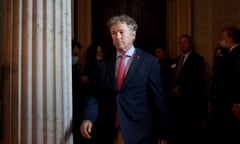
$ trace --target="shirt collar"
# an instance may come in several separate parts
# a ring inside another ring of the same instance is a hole
[[[229,52],[230,52],[237,46],[239,45],[237,44],[233,45],[229,50]]]
[[[192,51],[191,49],[189,52],[188,50],[188,52],[184,54],[182,52],[182,56],[188,57]]]
[[[125,55],[129,57],[133,56],[135,49],[135,47],[133,46],[124,54],[127,54]],[[122,54],[120,52],[117,52],[117,57],[118,57]]]

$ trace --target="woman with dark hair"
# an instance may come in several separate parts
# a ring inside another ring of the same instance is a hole
[[[211,95],[214,96],[215,90],[218,86],[219,82],[218,82],[222,75],[221,73],[223,72],[223,67],[224,57],[227,53],[227,49],[221,46],[218,46],[215,50],[214,56],[213,67],[212,83]]]
[[[89,81],[93,79],[94,79],[96,70],[95,70],[97,62],[103,58],[103,48],[101,44],[93,44],[89,46],[86,52],[86,58],[85,56],[86,63],[84,71],[84,73],[88,78]]]
[[[96,70],[97,62],[101,60],[103,57],[103,48],[101,44],[91,44],[87,49],[85,56],[86,63],[83,72],[82,76],[80,78],[81,80],[84,85],[84,90],[85,97],[87,97],[86,93],[89,89],[90,84],[96,77]],[[90,144],[95,143],[96,136],[95,131],[97,130],[94,130],[98,127],[97,123],[93,129],[92,136],[93,138],[90,140],[84,139],[87,143],[85,144]],[[79,132],[80,132],[79,127],[77,127]],[[81,120],[82,122],[82,119]],[[90,143],[91,142],[93,143]]]
[[[206,139],[208,139],[209,143],[211,143],[215,141],[219,136],[218,132],[221,132],[221,129],[225,129],[223,127],[223,120],[225,119],[220,118],[222,115],[223,110],[224,112],[224,101],[223,96],[220,92],[219,89],[223,89],[224,87],[222,82],[221,81],[222,77],[224,76],[223,74],[223,70],[224,58],[227,52],[227,49],[221,46],[217,46],[214,52],[213,61],[213,67],[212,71],[213,73],[212,78],[212,82],[210,90],[210,94],[208,102],[208,116],[204,125],[206,134]],[[215,134],[218,137],[214,137]],[[213,134],[214,132],[214,136]]]

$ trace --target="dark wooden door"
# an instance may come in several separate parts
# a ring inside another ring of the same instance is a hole
[[[139,26],[135,42],[135,46],[136,46],[148,52],[152,52],[155,47],[160,46],[165,47],[166,45],[165,32],[166,34],[165,27],[166,27],[165,22],[165,0],[100,0],[92,0],[93,7],[92,12],[92,18],[93,25],[92,23],[93,28],[92,30],[93,42],[96,43],[100,42],[104,46],[107,51],[104,53],[111,54],[115,48],[113,47],[111,38],[109,30],[106,24],[108,19],[113,16],[117,14],[126,14],[134,18]]]

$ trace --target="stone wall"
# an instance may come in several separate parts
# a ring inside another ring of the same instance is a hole
[[[192,19],[193,27],[193,35],[195,43],[196,50],[203,56],[206,62],[206,83],[208,91],[211,84],[211,80],[213,61],[214,50],[221,40],[221,32],[223,28],[227,26],[234,25],[240,27],[240,1],[238,0],[224,0],[218,1],[220,0],[194,0],[192,1],[193,11]]]

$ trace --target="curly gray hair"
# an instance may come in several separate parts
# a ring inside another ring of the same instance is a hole
[[[126,23],[127,25],[130,29],[131,30],[134,32],[136,32],[138,27],[138,26],[135,20],[129,16],[128,16],[124,14],[120,15],[119,15],[111,17],[108,21],[107,24],[107,25],[110,29],[112,26],[113,25],[121,23]]]

